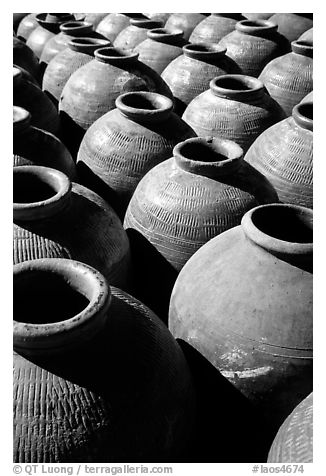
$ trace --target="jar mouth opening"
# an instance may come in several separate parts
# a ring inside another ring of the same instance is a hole
[[[94,54],[96,58],[104,60],[127,59],[134,59],[138,58],[139,54],[138,53],[113,47],[103,47],[105,48],[100,48],[96,50]]]
[[[297,108],[298,113],[302,115],[305,118],[312,121],[313,119],[313,106],[312,102],[308,102],[300,104],[299,104]]]
[[[276,24],[268,20],[256,19],[258,20],[251,20],[247,19],[249,20],[242,20],[237,23],[236,27],[242,28],[242,27],[250,29],[251,28],[255,29],[257,28],[262,29],[266,29],[277,28]]]
[[[75,20],[77,21],[72,21],[66,22],[60,25],[60,31],[63,32],[69,31],[68,32],[75,30],[81,30],[81,29],[85,30],[92,29],[92,24],[88,22],[84,21],[79,21]]]
[[[225,91],[236,92],[242,92],[255,91],[263,87],[262,83],[256,78],[250,76],[242,75],[223,75],[213,79],[211,82],[211,86]]]
[[[102,39],[98,38],[89,38],[85,37],[83,38],[75,38],[70,40],[69,45],[76,46],[95,46],[99,45],[99,49],[103,44],[103,46],[109,43],[109,40]]]
[[[297,46],[300,46],[310,48],[312,49],[313,47],[313,43],[311,41],[307,40],[296,40],[291,43]]]
[[[193,44],[189,44],[184,46],[183,49],[185,52],[196,53],[201,53],[199,54],[206,53],[225,53],[227,49],[217,44],[199,43],[195,43]]]
[[[173,106],[172,101],[168,98],[164,96],[157,93],[145,92],[131,92],[120,95],[115,102],[117,107],[123,107],[134,110],[149,111],[166,111],[167,109],[172,110]]]
[[[182,36],[184,32],[180,29],[170,29],[162,27],[163,28],[155,28],[151,29],[148,33],[148,36],[152,37],[159,36]]]
[[[228,161],[233,161],[242,157],[243,151],[239,145],[234,142],[226,140],[222,140],[214,138],[210,138],[191,138],[175,146],[174,150],[174,154],[184,159],[196,162],[207,163],[216,163]]]
[[[137,26],[137,27],[150,29],[159,28],[163,26],[161,21],[154,20],[147,18],[132,18],[130,21],[130,25]]]
[[[313,103],[312,101],[308,101],[306,102],[297,104],[293,109],[292,114],[293,117],[295,122],[300,126],[311,131],[313,130]]]

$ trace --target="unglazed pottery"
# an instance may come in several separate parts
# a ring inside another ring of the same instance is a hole
[[[279,430],[272,444],[268,457],[268,463],[313,463],[313,393],[312,393],[302,401],[285,420]]]
[[[79,38],[70,40],[66,48],[55,56],[49,63],[45,70],[42,84],[42,88],[49,96],[55,104],[58,104],[63,89],[70,76],[82,66],[94,59],[94,52],[101,47],[111,46],[109,40],[93,38]]]
[[[28,14],[29,13],[13,13],[13,28],[14,32],[17,32],[18,27],[20,23]]]
[[[146,19],[131,19],[129,25],[125,29],[121,31],[114,41],[114,47],[129,50],[133,50],[136,46],[147,38],[147,34],[149,30],[158,28],[162,27],[162,23],[157,21],[145,18]]]
[[[86,13],[85,16],[85,21],[88,22],[92,24],[95,30],[98,25],[109,13]]]
[[[34,76],[31,75],[27,70],[20,66],[15,64],[13,64],[13,67],[17,69],[21,72],[23,80],[26,81],[28,81],[40,88],[40,84],[39,83]]]
[[[38,27],[38,23],[36,17],[37,13],[29,13],[28,15],[23,18],[19,24],[17,31],[17,37],[25,42],[33,31]]]
[[[277,26],[269,20],[258,20],[254,21],[248,20],[244,20],[237,23],[234,30],[223,38],[219,44],[227,49],[227,53],[240,67],[243,74],[258,77],[261,72],[267,63],[290,50],[290,46],[287,40],[277,32]]]
[[[169,30],[165,28],[158,28],[147,31],[147,38],[135,47],[135,51],[139,53],[139,60],[153,69],[160,75],[163,71],[172,61],[183,53],[182,47],[184,46],[186,42],[183,38],[183,34],[182,30]]]
[[[133,91],[144,91],[157,92],[172,98],[172,94],[163,79],[153,70],[138,60],[138,53],[121,50],[111,47],[95,50],[95,59],[81,67],[71,75],[62,92],[59,107],[65,143],[75,156],[85,131],[101,116],[115,107],[115,101],[121,93]]]
[[[313,91],[312,91],[306,95],[300,102],[300,103],[311,102],[313,103]]]
[[[205,17],[205,15],[198,13],[172,13],[169,17],[165,24],[165,28],[172,29],[180,29],[184,32],[184,36],[185,40],[188,40],[192,32],[198,23],[199,24]]]
[[[76,183],[72,183],[65,174],[57,170],[45,167],[35,166],[21,166],[14,168],[14,264],[31,259],[44,258],[66,258],[80,260],[98,269],[113,284],[123,288],[128,284],[130,269],[129,242],[126,234],[119,219],[111,207],[104,202],[97,194]]]
[[[170,99],[157,93],[143,92],[131,92],[120,95],[116,101],[116,108],[107,113],[93,123],[84,136],[78,153],[77,162],[81,177],[85,178],[85,184],[106,198],[122,218],[133,193],[142,177],[151,169],[158,164],[171,157],[173,148],[178,143],[197,134],[173,112],[173,104]],[[88,168],[91,172],[91,176],[99,178],[99,187],[89,178]],[[90,182],[86,182],[88,177]],[[100,185],[104,186],[104,191]]]
[[[276,24],[277,24],[279,33],[283,35],[287,38],[289,42],[296,40],[300,35],[309,29],[313,26],[313,21],[309,14],[285,13],[276,13],[270,17],[269,20]]]
[[[303,41],[310,42],[312,45],[313,41],[313,28],[310,28],[310,29],[304,32],[298,39],[299,41]]]
[[[307,102],[294,107],[292,115],[288,118],[272,126],[262,133],[252,145],[245,156],[245,160],[262,173],[274,186],[278,194],[280,201],[313,208],[313,106],[312,102]]]
[[[224,36],[233,31],[237,22],[246,19],[239,13],[213,13],[201,21],[195,28],[190,36],[189,41],[194,44],[199,43],[218,43]]]
[[[192,100],[186,109],[182,117],[195,131],[198,136],[204,137],[208,135],[234,140],[246,151],[258,136],[267,128],[285,118],[284,112],[277,102],[268,95],[262,82],[256,78],[244,75],[222,75],[210,81],[210,89],[200,94]]]
[[[40,72],[38,60],[32,50],[22,41],[15,37],[13,37],[13,64],[20,66],[30,73],[38,82],[39,80]]]
[[[177,461],[183,457],[191,434],[195,411],[195,400],[190,371],[180,348],[164,324],[145,306],[127,293],[114,287],[94,268],[77,261],[62,259],[43,259],[17,264],[14,270],[14,463],[67,463],[86,462],[91,463],[108,462]]]
[[[241,225],[233,228],[212,239],[194,254],[181,271],[175,284],[170,301],[169,327],[174,336],[185,341],[192,346],[216,368],[261,411],[267,429],[277,430],[286,417],[302,399],[312,391],[312,301],[313,297],[312,276],[312,210],[292,205],[268,204],[251,209],[242,218]]]
[[[172,14],[173,13],[144,13],[145,16],[153,20],[159,21],[163,23],[161,24],[165,24],[168,19]]]
[[[291,116],[293,107],[301,101],[313,88],[313,47],[311,43],[301,40],[291,42],[292,52],[271,61],[263,70],[259,77],[264,84],[270,95],[278,102],[285,112],[287,116]]]
[[[227,56],[226,49],[214,44],[190,44],[183,47],[183,55],[178,57],[169,64],[164,70],[161,75],[172,91],[175,101],[175,113],[182,115],[188,104],[197,96],[201,93],[207,90],[212,79],[221,75],[232,73],[240,73],[240,70],[236,63]]]
[[[96,31],[103,35],[103,36],[107,38],[113,43],[116,38],[120,32],[129,26],[131,19],[139,18],[146,19],[145,15],[138,13],[110,13],[97,25]]]
[[[52,102],[40,88],[23,77],[23,74],[20,69],[13,67],[13,103],[15,106],[19,106],[27,110],[31,115],[31,125],[45,130],[54,134],[58,133],[60,125],[58,112]]]

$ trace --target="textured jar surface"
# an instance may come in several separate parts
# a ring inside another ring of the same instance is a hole
[[[269,463],[313,463],[313,395],[312,393],[300,403],[286,419],[280,428],[274,440],[269,453],[268,458]]]
[[[107,38],[112,42],[113,42],[120,32],[126,28],[130,23],[130,19],[138,15],[136,14],[111,13],[101,20],[96,29],[97,32],[101,34]]]
[[[14,220],[14,264],[27,260],[43,258],[66,258],[79,260],[88,264],[99,270],[112,284],[125,288],[130,270],[129,241],[115,212],[98,195],[77,183],[73,183],[69,205],[62,211],[50,217],[34,220]],[[16,193],[23,196],[27,204],[30,191],[14,188],[14,203]],[[38,190],[36,188],[34,195],[37,197]]]
[[[262,225],[262,229],[271,233],[272,251],[268,249],[270,238],[266,239],[267,245],[256,243],[244,232],[243,225],[233,228],[212,239],[196,252],[180,272],[171,295],[169,317],[169,327],[174,336],[187,342],[199,352],[227,378],[233,385],[262,410],[270,425],[277,428],[299,402],[312,391],[312,232],[310,218],[303,217],[300,225],[285,212],[282,216],[276,211],[264,216],[264,207],[276,208],[283,205],[266,205],[249,211],[247,215],[261,209],[256,222]],[[304,209],[304,215],[309,215],[310,210]],[[300,223],[301,208],[297,214]]]
[[[272,126],[261,134],[252,145],[245,156],[245,160],[262,173],[274,186],[278,194],[280,201],[286,203],[291,203],[311,208],[313,207],[313,131],[299,125],[292,116]],[[312,127],[312,107],[310,102],[302,105],[310,108],[310,113],[311,129]]]
[[[45,45],[51,38],[55,36],[55,33],[52,32],[46,29],[41,26],[39,26],[34,30],[32,31],[27,40],[26,43],[32,50],[38,59],[40,59]]]
[[[186,447],[191,433],[194,416],[194,393],[189,369],[181,350],[167,329],[151,311],[133,297],[117,288],[111,287],[111,301],[99,332],[87,341],[69,349],[57,350],[56,354],[47,353],[29,356],[19,349],[14,352],[14,462],[19,463],[115,462],[152,461],[178,461]],[[43,302],[34,289],[37,310],[42,302],[45,307],[41,315],[44,320],[53,314],[47,308],[57,296],[55,286],[52,294],[47,290],[48,302]],[[34,314],[24,316],[33,322]],[[32,312],[33,303],[27,306]],[[20,295],[28,301],[21,290]],[[59,313],[57,320],[63,320]]]
[[[137,26],[138,19],[135,24],[131,24],[121,31],[115,39],[113,43],[115,47],[128,50],[133,50],[138,45],[142,42],[147,39],[147,34],[150,29],[158,28],[162,26],[161,22],[153,21],[155,20],[146,19],[144,20],[139,20],[142,24],[142,26]]]
[[[39,79],[39,66],[38,59],[30,48],[22,41],[17,38],[13,37],[13,64],[23,67],[26,70],[37,80]]]
[[[303,42],[297,42],[297,48],[304,49],[304,54],[299,54],[299,52],[292,52],[273,60],[265,66],[259,77],[264,84],[270,95],[278,102],[285,112],[287,116],[291,116],[293,107],[301,101],[313,88],[313,69],[312,46]]]
[[[293,13],[276,13],[270,17],[269,20],[278,25],[278,32],[285,36],[290,42],[296,40],[300,35],[313,26],[313,19]]]
[[[220,13],[222,14],[212,14],[206,18],[201,21],[195,28],[191,34],[189,40],[192,43],[217,43],[225,36],[234,30],[235,26],[237,22],[246,19],[240,14],[227,14]]]
[[[172,13],[167,20],[165,24],[165,28],[173,29],[175,28],[183,30],[185,39],[188,40],[192,32],[198,23],[205,19],[205,15],[198,13]]]
[[[95,29],[98,25],[108,14],[109,13],[86,13],[85,20],[86,21],[92,24],[94,28]]]
[[[26,41],[31,33],[38,27],[38,23],[36,19],[36,17],[37,13],[31,13],[29,14],[23,18],[19,24],[17,31],[17,37],[22,40]]]

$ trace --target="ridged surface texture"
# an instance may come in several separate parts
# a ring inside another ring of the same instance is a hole
[[[17,31],[17,37],[26,41],[31,33],[38,27],[38,21],[37,23],[36,17],[37,13],[31,13],[24,17],[19,24]]]
[[[167,85],[156,72],[139,61],[120,66],[104,63],[94,59],[74,72],[67,82],[63,90],[59,105],[59,110],[63,116],[67,116],[83,130],[87,130],[89,126],[105,113],[115,108],[115,101],[120,94],[132,91],[147,91],[160,93],[171,98],[172,96]]]
[[[267,128],[283,119],[285,116],[283,111],[276,101],[271,98],[268,94],[262,94],[255,98],[247,102],[224,98],[216,96],[209,89],[193,99],[186,109],[182,117],[194,130],[198,136],[214,136],[235,141],[246,151],[259,135]]]
[[[135,51],[139,52],[139,60],[154,70],[160,75],[166,67],[176,58],[182,54],[182,50],[183,42],[179,41],[179,46],[176,40],[176,44],[168,44],[163,42],[157,41],[147,38],[135,47]]]
[[[259,77],[264,84],[269,93],[280,105],[289,117],[292,113],[292,108],[302,100],[313,88],[313,58],[301,55],[292,52],[273,60],[264,68]]]
[[[130,22],[130,17],[127,16],[121,13],[110,13],[103,19],[101,21],[98,25],[96,31],[101,34],[107,38],[112,42],[113,42],[120,32],[128,26]]]
[[[74,183],[69,206],[61,212],[51,217],[33,221],[18,221],[14,223],[14,264],[28,260],[42,258],[69,258],[84,262],[97,269],[114,285],[124,288],[127,282],[130,273],[129,250],[129,243],[120,221],[114,211],[97,195],[81,185]]]
[[[38,165],[53,168],[61,171],[67,175],[70,179],[74,180],[76,177],[76,169],[75,164],[69,152],[62,142],[57,137],[50,133],[35,127],[29,127],[26,132],[19,134],[14,134],[13,141],[13,166],[26,165]]]
[[[84,137],[78,153],[77,163],[82,162],[87,165],[96,176],[100,178],[109,189],[114,192],[117,201],[116,205],[123,214],[126,209],[132,195],[142,177],[151,169],[159,163],[171,157],[174,145],[196,135],[189,126],[182,121],[176,114],[172,113],[167,119],[157,123],[139,123],[124,116],[118,109],[114,109],[100,118],[89,128]]]
[[[148,28],[141,28],[135,25],[129,25],[122,31],[118,35],[114,41],[114,46],[118,48],[129,50],[133,50],[136,46],[142,42],[147,39],[147,32],[151,29],[155,28],[155,25]],[[157,26],[159,26],[159,22]]]
[[[245,156],[245,160],[262,173],[274,186],[281,202],[294,204],[304,206],[309,208],[313,208],[313,133],[297,125],[291,116],[266,130],[253,144]]]
[[[280,428],[274,440],[269,453],[268,458],[269,463],[313,463],[313,395],[312,393],[300,403],[286,419]]]
[[[58,102],[59,102],[61,94],[66,83],[72,74],[85,64],[95,58],[91,55],[71,50],[70,48],[66,48],[66,49],[57,54],[49,63],[46,68],[43,77],[42,88],[47,94]]]
[[[211,15],[204,19],[196,26],[191,35],[189,39],[190,43],[217,43],[226,35],[233,31],[237,22],[246,18],[239,14],[234,14],[229,16],[221,14],[219,16],[210,14]]]
[[[59,131],[60,124],[58,112],[51,100],[45,95],[39,87],[22,78],[17,85],[14,79],[13,98],[13,103],[15,106],[19,106],[27,110],[31,115],[31,124],[34,126],[52,133],[56,135]]]
[[[184,34],[184,39],[188,40],[192,32],[198,23],[205,19],[205,15],[198,13],[172,13],[167,20],[165,24],[165,28],[173,30],[174,29],[179,29],[183,30]]]
[[[56,34],[52,32],[42,27],[43,26],[39,26],[34,30],[32,31],[27,40],[26,43],[32,50],[38,59],[40,59],[42,54],[43,49],[46,43]]]
[[[278,32],[283,35],[291,42],[297,39],[300,35],[313,26],[313,20],[309,18],[304,17],[294,13],[276,13],[270,17],[268,20],[278,25]]]
[[[13,64],[20,66],[29,72],[35,79],[39,80],[39,66],[38,59],[30,48],[22,41],[17,38],[13,37]]]
[[[244,165],[235,174],[213,179],[184,171],[175,163],[175,159],[171,158],[158,165],[146,174],[139,184],[129,204],[124,221],[125,229],[131,228],[141,233],[178,272],[196,251],[210,239],[226,230],[239,224],[244,213],[258,204],[278,201],[274,191],[262,176]]]
[[[234,60],[242,70],[242,74],[258,77],[265,66],[273,59],[283,54],[290,49],[284,38],[281,37],[277,32],[273,32],[269,37],[246,34],[236,30],[234,30],[223,38],[219,43],[219,45],[227,48],[227,55]]]
[[[194,396],[190,373],[181,350],[165,326],[151,311],[134,298],[118,289],[111,287],[112,299],[104,329],[90,342],[74,351],[66,352],[56,356],[27,358],[14,353],[14,461],[20,463],[108,462],[161,461],[172,461],[180,455],[186,446],[191,431],[194,414]]]
[[[195,253],[180,272],[171,295],[169,317],[169,328],[174,336],[187,342],[213,365],[239,390],[255,405],[259,407],[266,421],[266,427],[278,429],[286,417],[301,400],[312,391],[312,274],[271,254],[251,241],[238,226],[227,231],[211,240]]]
[[[208,90],[210,81],[214,78],[226,74],[236,74],[241,72],[235,62],[225,55],[215,60],[213,63],[200,60],[181,55],[172,61],[164,70],[161,75],[164,80],[168,85],[174,96],[176,105],[175,110],[181,116],[185,109],[190,102],[201,93]]]

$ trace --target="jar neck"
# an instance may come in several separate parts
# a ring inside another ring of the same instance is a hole
[[[167,120],[170,116],[173,109],[173,102],[168,98],[158,93],[146,92],[131,92],[120,95],[115,102],[116,106],[123,115],[136,122],[141,123],[158,123]]]
[[[101,48],[107,47],[111,45],[111,43],[109,40],[92,38],[76,38],[69,41],[68,46],[70,50],[80,53],[86,54],[90,56],[94,56],[95,51]]]
[[[139,54],[133,51],[129,52],[128,51],[113,47],[107,47],[101,48],[96,50],[94,54],[96,60],[102,63],[110,64],[119,67],[124,65],[128,65],[137,62]]]
[[[18,166],[13,168],[13,189],[14,193],[13,214],[14,221],[35,221],[51,217],[60,213],[67,207],[70,202],[71,196],[71,183],[67,176],[58,170],[39,166]]]
[[[229,74],[227,75],[222,75],[211,80],[210,83],[210,90],[215,96],[227,99],[239,101],[251,101],[261,97],[265,92],[263,83],[258,79],[250,76],[237,74]]]
[[[60,33],[60,25],[66,22],[70,21],[74,21],[75,19],[74,15],[67,13],[41,13],[37,14],[35,18],[40,26],[53,33]]]
[[[67,22],[60,25],[60,32],[68,36],[77,37],[86,37],[92,33],[93,31],[93,27],[91,23],[79,21],[70,21],[72,22]]]
[[[181,44],[183,39],[183,31],[179,29],[171,30],[164,28],[155,28],[157,29],[152,29],[148,31],[147,36],[150,39],[157,42],[166,44],[177,45]]]
[[[248,35],[263,37],[269,37],[277,32],[277,25],[271,21],[265,20],[243,20],[236,23],[235,29],[243,34]]]
[[[192,138],[178,144],[174,148],[173,153],[177,166],[183,170],[193,174],[205,176],[209,178],[216,178],[232,174],[237,171],[243,162],[243,150],[239,145],[232,141],[211,137],[204,138]]]
[[[199,43],[194,44],[188,44],[183,47],[183,52],[184,56],[200,61],[211,63],[216,61],[225,56],[226,48],[222,47],[217,44]]]
[[[84,343],[92,340],[105,326],[111,301],[111,292],[106,280],[97,270],[81,262],[65,259],[58,259],[48,258],[23,262],[14,266],[14,327],[13,338],[14,350],[23,355],[34,355],[43,356],[72,350],[77,347],[82,347]]]
[[[291,48],[293,53],[311,58],[313,58],[313,46],[311,42],[302,40],[297,40],[292,42],[291,43]]]
[[[24,133],[29,130],[29,129],[31,125],[31,114],[26,110],[20,107],[14,105],[13,110],[13,134],[16,135]]]
[[[140,28],[149,30],[159,28],[163,26],[162,23],[162,22],[149,19],[146,18],[142,19],[136,18],[132,18],[130,21],[130,25]]]
[[[256,245],[277,257],[298,266],[304,265],[306,269],[311,269],[312,265],[313,243],[312,244],[313,230],[312,226],[313,218],[313,211],[307,208],[288,204],[269,204],[256,207],[246,213],[242,219],[241,225],[246,238]]]
[[[312,132],[313,130],[313,104],[312,100],[307,102],[298,104],[294,107],[292,112],[292,116],[296,124],[300,127],[304,129],[308,130]]]

